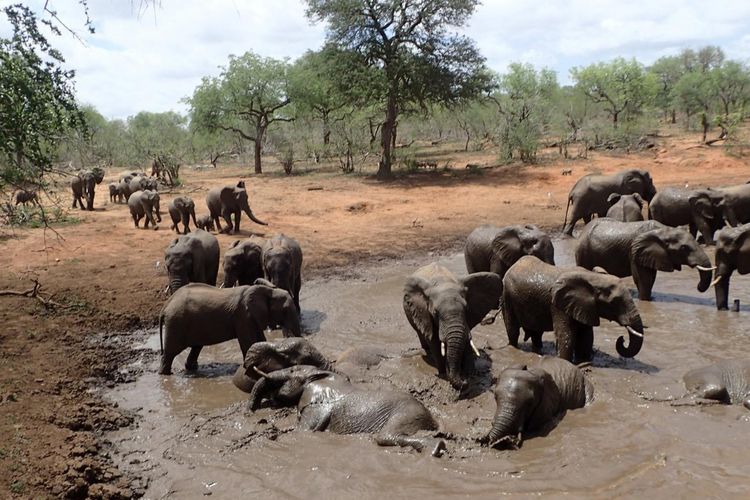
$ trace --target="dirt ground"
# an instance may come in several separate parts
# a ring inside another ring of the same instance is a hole
[[[668,186],[724,185],[746,182],[750,176],[747,160],[726,155],[721,147],[695,147],[700,137],[675,130],[665,130],[654,148],[639,152],[590,152],[587,159],[562,160],[551,149],[539,165],[497,165],[494,152],[464,153],[449,149],[422,151],[421,156],[439,161],[440,169],[407,174],[384,183],[366,175],[348,175],[298,166],[300,173],[289,178],[272,171],[259,176],[250,174],[251,167],[183,168],[183,187],[162,194],[163,223],[158,231],[134,229],[126,205],[108,203],[106,185],[121,173],[112,170],[98,190],[94,212],[73,212],[82,222],[49,230],[0,228],[0,264],[0,289],[27,290],[37,278],[43,295],[63,305],[50,308],[29,297],[0,296],[0,496],[41,497],[49,496],[123,498],[138,496],[142,486],[112,465],[106,431],[131,425],[136,417],[99,398],[91,388],[129,382],[133,376],[118,369],[134,350],[107,342],[109,332],[131,332],[135,340],[138,329],[152,326],[165,299],[166,276],[162,264],[165,246],[175,237],[166,210],[168,199],[185,194],[196,200],[198,215],[207,212],[203,199],[208,189],[245,179],[253,212],[270,226],[258,226],[243,217],[242,237],[252,233],[268,236],[281,232],[297,238],[304,250],[304,276],[355,273],[357,266],[371,261],[442,253],[458,249],[466,235],[479,224],[533,223],[558,232],[563,220],[567,192],[580,176],[594,172],[609,173],[628,168],[650,169],[657,188]],[[239,237],[218,235],[222,249]],[[71,195],[61,187],[61,198],[69,204]],[[483,168],[464,168],[467,163],[479,163]],[[572,169],[572,176],[561,176],[562,169]]]

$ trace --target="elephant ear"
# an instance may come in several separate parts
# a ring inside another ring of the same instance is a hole
[[[230,246],[229,248],[234,248],[238,245],[240,244],[241,240],[235,240]]]
[[[667,248],[660,235],[658,230],[652,230],[644,233],[635,238],[631,246],[631,258],[635,263],[647,268],[654,269],[665,272],[671,272],[675,270],[668,253]]]
[[[741,241],[738,247],[737,260],[737,269],[738,273],[743,275],[749,273],[750,273],[750,228],[742,233],[741,237]]]
[[[501,295],[502,295],[502,280],[497,274],[489,272],[477,272],[464,277],[459,280],[466,288],[466,300],[467,304],[466,319],[470,330],[481,322],[490,310],[498,308]]]
[[[431,302],[426,292],[431,286],[428,281],[418,276],[411,276],[407,281],[404,288],[403,308],[409,322],[414,329],[425,338],[431,338],[433,334],[433,311]]]
[[[714,219],[713,208],[713,204],[708,196],[701,194],[694,194],[687,199],[692,212],[706,219]]]
[[[502,229],[493,239],[491,246],[494,259],[498,258],[508,267],[514,263],[519,257],[524,255],[522,243],[518,235],[517,228],[510,227]]]
[[[642,210],[644,204],[644,200],[639,193],[633,193],[632,198],[633,196],[633,198]]]
[[[607,201],[610,206],[615,204],[619,201],[621,197],[621,193],[612,193],[608,196]]]
[[[596,292],[592,284],[583,276],[577,273],[565,273],[558,278],[552,287],[553,297],[552,301],[554,306],[567,314],[580,323],[590,326],[599,326],[600,322],[596,304]]]
[[[222,205],[227,206],[231,206],[235,203],[234,198],[234,189],[236,188],[230,187],[223,187],[220,192],[219,197]]]

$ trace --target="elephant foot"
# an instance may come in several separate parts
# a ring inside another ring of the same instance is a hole
[[[439,458],[443,456],[447,449],[446,442],[442,439],[434,439],[434,441],[430,446],[431,450],[431,456]]]
[[[198,369],[198,365],[197,361],[186,361],[185,366],[186,371],[193,372],[197,371]]]

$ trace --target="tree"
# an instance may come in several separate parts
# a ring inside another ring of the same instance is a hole
[[[685,110],[687,116],[686,125],[689,125],[689,118],[694,114],[701,113],[702,137],[702,141],[705,142],[710,122],[709,116],[711,107],[716,97],[716,88],[712,81],[710,74],[698,70],[689,72],[683,75],[677,82],[673,90],[674,97],[681,105]]]
[[[261,158],[263,141],[268,128],[272,123],[282,121],[293,121],[292,117],[283,115],[281,110],[291,102],[287,91],[288,62],[262,57],[247,51],[243,56],[230,56],[228,66],[223,68],[219,77],[204,77],[201,83],[195,90],[192,97],[187,100],[191,108],[191,122],[199,129],[210,131],[221,130],[230,131],[243,139],[254,143],[254,151],[255,173],[262,173]]]
[[[425,109],[428,103],[453,105],[464,99],[473,98],[481,92],[490,90],[491,79],[484,65],[484,59],[469,38],[448,32],[448,27],[463,27],[479,0],[306,0],[308,17],[316,21],[328,22],[327,40],[330,47],[338,51],[340,61],[349,62],[350,71],[338,74],[357,81],[347,89],[356,91],[360,97],[369,97],[367,104],[377,102],[385,108],[385,117],[381,129],[381,158],[378,171],[378,177],[391,176],[392,152],[399,114],[415,104]]]
[[[651,102],[656,91],[656,86],[652,76],[648,75],[641,64],[634,59],[628,60],[621,58],[617,58],[611,61],[592,64],[583,68],[571,68],[571,75],[577,87],[585,93],[593,102],[602,104],[612,119],[613,128],[617,129],[620,116],[624,113],[628,119],[641,113],[644,107]]]
[[[654,63],[648,70],[651,73],[656,76],[659,86],[655,96],[655,103],[663,112],[665,117],[670,114],[672,124],[676,123],[676,112],[673,100],[673,90],[675,85],[679,79],[686,71],[681,56],[666,56],[658,59]]]
[[[711,70],[709,74],[717,96],[721,103],[723,114],[725,121],[729,118],[730,113],[742,110],[750,98],[750,72],[747,67],[740,63],[735,61],[727,61]]]

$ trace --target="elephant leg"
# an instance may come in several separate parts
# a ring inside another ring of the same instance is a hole
[[[133,213],[132,218],[134,222],[135,227],[137,228],[139,227],[139,223],[140,219],[135,213],[134,215]]]
[[[189,354],[187,358],[185,363],[185,367],[187,371],[193,371],[197,370],[198,366],[197,360],[203,346],[192,346]]]
[[[572,362],[574,353],[574,329],[572,323],[574,321],[563,312],[552,306],[552,313],[555,337],[556,339],[556,349],[558,357],[566,360]]]
[[[543,346],[542,341],[542,332],[528,330],[524,328],[525,335],[525,339],[531,339],[532,343],[532,351],[537,354],[542,354],[542,350]]]
[[[235,215],[234,234],[238,234],[240,232],[240,228],[241,216],[242,214],[240,210],[236,211],[234,215]]]
[[[502,304],[502,312],[508,339],[509,345],[518,348],[518,341],[520,334],[520,324],[509,303],[510,302],[506,297]]]
[[[729,296],[728,294],[730,281],[731,277],[731,273],[730,273],[721,276],[718,282],[714,287],[715,294],[716,300],[716,305],[718,310],[728,310],[728,304]]]
[[[223,230],[220,223],[220,217],[211,215],[211,218],[218,232],[222,234]]]
[[[159,374],[168,375],[172,373],[171,369],[174,358],[184,350],[185,346],[176,344],[175,340],[170,335],[165,333],[164,338],[163,352],[162,353]]]
[[[429,349],[430,356],[435,365],[438,370],[439,374],[443,375],[446,373],[445,358],[441,352],[441,343],[437,332],[435,332],[430,340]]]
[[[443,439],[435,438],[426,438],[410,437],[403,435],[395,435],[382,433],[376,436],[375,441],[379,446],[388,447],[395,446],[406,447],[410,447],[420,453],[425,449],[429,449],[432,456],[437,457],[441,457],[446,449],[446,444]]]
[[[652,298],[652,290],[655,280],[657,272],[655,269],[646,268],[641,266],[634,266],[633,279],[638,290],[639,299],[645,301],[650,301]]]
[[[184,228],[183,234],[187,234],[190,232],[189,225],[189,217],[185,214],[183,214],[182,221]]]
[[[222,212],[222,217],[225,221],[227,226],[225,230],[220,230],[220,232],[223,232],[227,234],[231,234],[232,232],[233,226],[231,218],[231,214],[230,212],[226,210]]]
[[[420,334],[418,334],[418,338],[421,346],[425,353],[433,362],[435,361],[432,357],[432,348],[429,342]]]
[[[299,301],[299,296],[301,288],[301,276],[298,275],[295,281],[294,288],[294,300],[296,308],[298,313],[301,313],[301,309]]]
[[[574,341],[574,346],[575,362],[578,364],[591,361],[593,357],[593,327],[585,325],[580,325],[577,329]]]

